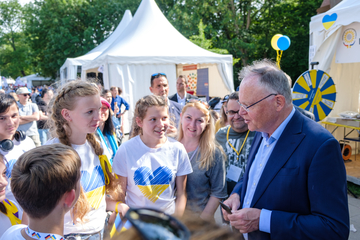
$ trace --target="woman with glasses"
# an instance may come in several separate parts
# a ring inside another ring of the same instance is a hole
[[[226,157],[220,145],[216,144],[215,137],[214,126],[211,114],[206,105],[199,101],[197,102],[191,102],[185,105],[182,111],[180,119],[178,140],[185,146],[193,169],[193,173],[189,174],[186,188],[188,201],[187,206],[188,209],[199,214],[201,218],[208,220],[214,220],[214,214],[219,204],[219,200],[227,197],[225,175],[225,161]]]

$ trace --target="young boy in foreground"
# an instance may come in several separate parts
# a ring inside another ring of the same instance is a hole
[[[76,202],[80,193],[80,170],[81,162],[79,157],[75,150],[68,146],[61,144],[54,144],[35,148],[23,154],[18,160],[13,168],[11,186],[14,195],[19,204],[28,215],[29,221],[29,226],[21,224],[9,228],[3,235],[0,240],[7,240],[11,239],[16,240],[50,239],[63,240],[64,216],[73,206]]]

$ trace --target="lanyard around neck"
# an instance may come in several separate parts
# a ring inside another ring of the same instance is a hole
[[[30,238],[40,240],[64,240],[66,239],[62,236],[56,234],[46,233],[42,233],[34,231],[28,227],[25,230],[25,232]]]
[[[237,156],[237,160],[239,160],[239,156],[244,146],[250,131],[248,129],[246,136],[240,149],[239,152],[236,150],[234,146],[230,143],[229,138],[229,134],[231,127],[230,125],[227,132],[227,141],[231,148],[236,152]]]

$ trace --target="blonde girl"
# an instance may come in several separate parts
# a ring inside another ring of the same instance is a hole
[[[210,112],[204,104],[200,102],[187,103],[181,113],[180,119],[178,140],[183,144],[188,154],[193,169],[193,173],[188,175],[188,179],[186,188],[188,201],[187,208],[194,212],[198,212],[201,218],[209,220],[214,220],[214,214],[219,204],[219,200],[227,197],[225,175],[225,155],[220,145],[216,144],[213,121]]]
[[[110,155],[103,146],[105,144],[96,140],[94,133],[99,125],[101,105],[99,91],[97,87],[85,81],[74,81],[67,84],[59,90],[57,95],[53,100],[51,111],[51,133],[54,138],[47,142],[47,144],[60,143],[65,145],[72,146],[79,155],[81,159],[81,193],[78,201],[73,209],[65,215],[65,224],[64,233],[66,238],[70,237],[92,239],[102,239],[102,233],[106,216],[106,210],[113,210],[117,199],[117,184],[109,162]],[[110,195],[111,199],[105,197],[105,193]]]
[[[149,95],[137,101],[132,126],[132,132],[131,139],[121,145],[114,158],[113,168],[120,181],[123,194],[117,208],[120,215],[124,215],[129,207],[139,208],[148,207],[161,210],[169,214],[182,215],[186,205],[186,199],[185,190],[187,175],[192,172],[191,166],[186,152],[182,144],[166,137],[166,131],[169,126],[169,115],[167,103],[164,97]]]

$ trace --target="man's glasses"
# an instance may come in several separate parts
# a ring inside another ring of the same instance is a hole
[[[30,96],[30,94],[21,94],[25,97]]]
[[[190,233],[186,226],[184,225],[174,217],[157,210],[144,208],[142,209],[134,209],[130,208],[127,212],[124,218],[128,220],[135,228],[142,237],[142,238],[146,240],[157,239],[182,240],[188,240],[190,237]]]
[[[159,78],[161,76],[165,76],[166,79],[167,77],[165,73],[155,73],[151,75],[151,80],[156,79],[154,78]]]
[[[241,108],[242,107],[245,111],[249,112],[249,108],[257,104],[271,96],[276,96],[279,94],[272,93],[256,102],[248,106],[246,106],[242,104],[238,101],[238,102]]]

